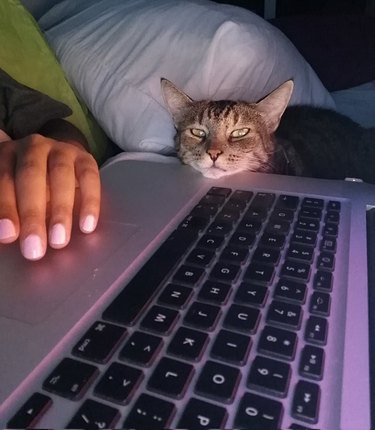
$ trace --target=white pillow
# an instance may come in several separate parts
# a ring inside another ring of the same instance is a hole
[[[293,45],[283,34],[260,17],[242,8],[201,0],[66,0],[60,2],[39,20],[68,77],[109,137],[125,150],[173,153],[174,126],[165,108],[160,89],[160,78],[165,77],[187,92],[193,99],[238,99],[256,101],[285,81],[292,78],[296,84],[291,103],[335,107],[332,99],[315,74]]]

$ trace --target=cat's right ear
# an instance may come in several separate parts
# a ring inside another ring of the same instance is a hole
[[[190,107],[193,101],[189,96],[179,89],[171,82],[165,78],[161,78],[161,88],[164,100],[166,104],[169,111],[175,120],[178,116],[179,112],[186,107]]]

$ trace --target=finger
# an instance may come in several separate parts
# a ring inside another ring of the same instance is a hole
[[[99,218],[100,206],[100,180],[98,167],[94,159],[91,155],[85,154],[85,156],[77,158],[76,163],[76,174],[80,190],[80,230],[85,233],[90,233],[95,230]]]
[[[11,140],[11,139],[6,132],[1,129],[0,130],[0,142],[3,142]]]
[[[47,242],[46,235],[46,194],[47,162],[48,144],[35,140],[28,144],[27,149],[20,152],[16,168],[16,191],[20,228],[20,237],[21,251],[25,258],[32,260],[37,260],[43,257],[46,251],[46,246]]]
[[[0,157],[0,243],[9,243],[13,242],[17,239],[19,232],[19,223],[16,203],[15,188],[14,180],[16,159],[14,147],[14,143],[7,143],[9,144],[2,143]]]
[[[59,147],[61,148],[50,153],[48,161],[50,202],[49,243],[52,248],[61,248],[65,246],[69,243],[70,239],[72,223],[72,213],[74,204],[75,188],[75,175],[74,162],[75,158],[74,154],[67,145]]]

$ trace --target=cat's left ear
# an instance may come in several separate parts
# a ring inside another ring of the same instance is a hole
[[[292,94],[293,90],[294,84],[292,80],[288,80],[281,85],[279,87],[264,98],[255,105],[257,110],[261,113],[267,125],[269,133],[275,132],[279,125],[282,116],[288,104]]]
[[[163,97],[168,108],[168,109],[175,120],[181,110],[186,107],[190,107],[193,101],[189,96],[179,89],[171,82],[165,78],[161,78],[161,86]]]

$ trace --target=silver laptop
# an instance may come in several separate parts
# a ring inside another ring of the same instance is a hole
[[[329,181],[262,174],[240,174],[218,180],[210,180],[186,166],[138,161],[121,161],[102,169],[103,205],[101,221],[96,232],[88,237],[76,232],[70,245],[63,251],[49,251],[45,259],[33,263],[22,260],[17,244],[0,248],[0,428],[130,428],[369,429],[371,425],[371,334],[374,309],[369,285],[373,282],[374,243],[372,206],[375,202],[375,187],[353,181]]]

